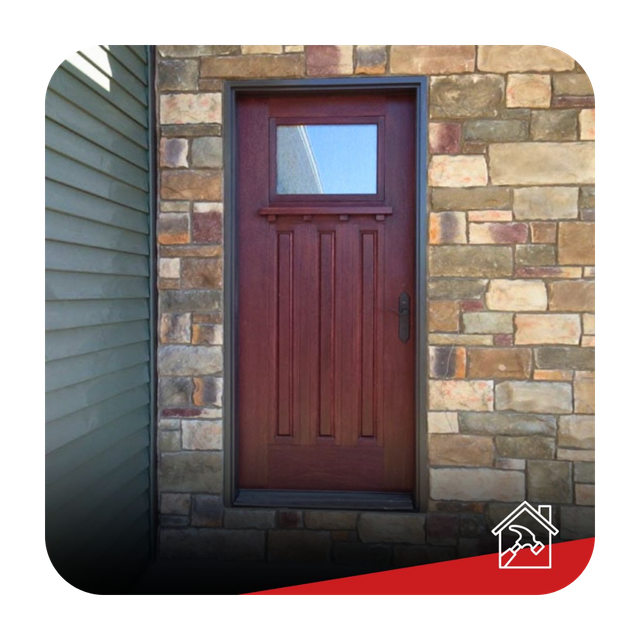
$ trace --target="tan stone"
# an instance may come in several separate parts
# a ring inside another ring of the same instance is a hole
[[[548,108],[551,103],[551,79],[549,75],[531,74],[510,74],[507,79],[506,102],[508,108]]]
[[[595,414],[595,381],[587,379],[580,380],[576,379],[574,383],[575,408],[575,412],[579,414]]]
[[[560,50],[551,47],[540,45],[480,45],[478,55],[478,69],[489,72],[504,73],[528,71],[566,71],[574,69],[575,60]]]
[[[182,420],[182,439],[183,449],[190,450],[222,450],[222,420]]]
[[[559,382],[538,382],[520,381],[512,382],[497,383],[496,390],[496,408],[500,411],[511,411],[541,413],[557,413],[566,414],[572,412],[572,396],[570,384]]]
[[[178,493],[161,493],[161,500],[160,511],[162,514],[177,515],[188,515],[190,510],[191,497],[190,494]]]
[[[558,241],[558,262],[562,265],[593,265],[595,262],[595,223],[589,222],[568,222],[559,224]]]
[[[430,474],[430,488],[431,498],[435,500],[481,501],[518,502],[525,498],[525,476],[522,472],[492,469],[448,469],[431,469]]]
[[[595,449],[595,419],[593,415],[570,415],[560,417],[559,421],[558,440],[558,445],[562,447],[585,449]]]
[[[487,307],[492,310],[517,311],[538,311],[547,309],[547,295],[543,280],[494,280],[490,281],[486,297]]]
[[[573,374],[571,370],[547,369],[548,370],[539,369],[534,371],[533,378],[534,380],[549,381],[571,381],[573,377]]]
[[[591,484],[575,484],[575,494],[576,504],[581,505],[595,505],[595,485]]]
[[[158,275],[163,278],[180,278],[180,259],[176,258],[160,258],[159,261],[158,271]]]
[[[549,309],[555,311],[595,311],[595,281],[558,281],[550,283],[549,288]]]
[[[431,213],[429,220],[429,244],[467,244],[466,229],[466,217],[464,212],[450,212]]]
[[[510,222],[513,218],[513,211],[493,210],[488,210],[484,211],[468,211],[468,218],[469,222]]]
[[[432,118],[448,118],[493,117],[500,113],[504,105],[504,98],[505,82],[503,76],[488,74],[459,74],[447,76],[432,76],[430,80],[430,91],[429,100],[430,114]]]
[[[457,301],[447,300],[439,300],[429,302],[429,331],[458,331],[459,325],[459,305]]]
[[[429,411],[427,415],[427,425],[429,434],[436,433],[458,433],[459,431],[457,412],[433,412]]]
[[[581,340],[581,346],[584,347],[589,347],[594,348],[595,346],[595,336],[586,336],[584,334]]]
[[[430,410],[454,411],[458,410],[475,411],[493,411],[493,381],[434,380],[429,383],[429,406]]]
[[[429,436],[429,460],[432,465],[443,466],[492,466],[494,458],[493,438],[487,436],[465,435],[460,434],[452,435],[439,434]]]
[[[304,45],[284,45],[284,49],[285,53],[295,53],[304,52]]]
[[[593,143],[589,142],[523,142],[521,143],[502,143],[489,145],[489,161],[491,181],[497,185],[543,185],[566,184],[593,184],[595,180],[595,159]]]
[[[221,93],[185,93],[183,94],[165,94],[160,96],[160,124],[187,124],[210,123],[220,123],[222,118]]]
[[[524,223],[469,223],[469,244],[508,244],[523,243],[527,241],[528,237],[528,226]]]
[[[433,246],[429,248],[429,271],[431,276],[480,277],[491,277],[511,275],[513,270],[512,259],[512,251],[510,247],[502,246]]]
[[[565,73],[556,75],[553,78],[554,92],[559,95],[582,96],[591,96],[594,92],[589,77],[583,73]]]
[[[579,117],[580,137],[581,140],[595,140],[595,109],[584,109],[580,111]]]
[[[429,343],[433,345],[473,345],[488,346],[493,345],[494,335],[460,334],[430,333],[429,336]]]
[[[466,187],[483,186],[487,184],[487,166],[484,156],[476,155],[460,155],[456,156],[432,156],[430,163],[428,177],[429,185],[433,187]]]
[[[513,314],[509,313],[495,312],[469,312],[463,314],[463,324],[465,333],[485,334],[498,333],[503,334],[513,332]]]
[[[222,174],[220,170],[170,170],[161,172],[161,197],[165,199],[214,201],[222,199]]]
[[[531,187],[514,190],[514,215],[517,220],[573,219],[578,217],[578,207],[579,187]],[[555,233],[552,242],[555,242]]]
[[[583,270],[583,277],[588,278],[595,278],[595,266],[591,266],[593,267],[584,267]]]
[[[182,277],[181,284],[184,289],[220,289],[222,286],[222,260],[219,258],[182,258]]]
[[[241,45],[241,50],[242,54],[246,55],[251,54],[278,54],[283,52],[283,48],[282,45]]]
[[[515,344],[579,344],[581,332],[580,316],[576,314],[516,314],[515,319],[516,328],[515,339]]]
[[[557,227],[556,223],[550,222],[530,222],[531,236],[531,243],[555,243],[557,236]]]
[[[435,75],[470,72],[474,71],[475,59],[475,45],[392,45],[390,52],[390,73],[406,74]]]
[[[201,59],[201,66],[200,70],[201,78],[250,78],[273,77],[299,77],[305,74],[305,58],[303,54],[293,54],[291,55],[263,55],[241,56],[206,57]]]
[[[494,348],[492,349],[471,349],[467,352],[469,364],[468,371],[468,378],[497,379],[505,378],[510,379],[525,379],[530,376],[532,360],[530,349],[514,348]]]
[[[458,211],[511,209],[511,189],[506,187],[495,187],[489,186],[474,188],[430,188],[432,210],[437,211]]]
[[[591,462],[595,461],[595,451],[591,450],[582,450],[558,448],[557,453],[557,459],[562,460],[578,462]]]
[[[586,313],[587,314],[583,314],[583,333],[589,335],[595,335],[595,315]]]

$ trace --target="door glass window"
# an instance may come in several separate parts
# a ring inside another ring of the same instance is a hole
[[[376,124],[320,124],[316,125],[280,125],[276,127],[277,163],[277,194],[377,194],[377,162],[378,128]]]

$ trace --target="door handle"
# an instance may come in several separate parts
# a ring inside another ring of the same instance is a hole
[[[404,343],[408,342],[410,335],[410,297],[406,292],[402,292],[398,299],[398,335],[400,340]]]

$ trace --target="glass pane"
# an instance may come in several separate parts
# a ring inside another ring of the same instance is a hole
[[[277,126],[277,194],[375,194],[377,190],[377,124],[350,125],[323,125],[312,125]]]

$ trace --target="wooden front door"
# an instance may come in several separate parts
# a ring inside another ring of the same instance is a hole
[[[237,483],[238,489],[413,493],[415,480],[415,213],[415,100],[413,94],[390,91],[371,93],[301,93],[240,95],[237,110],[237,319]]]

